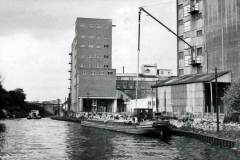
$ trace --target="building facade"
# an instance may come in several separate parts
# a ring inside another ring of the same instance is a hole
[[[69,110],[76,112],[76,113],[81,112],[95,111],[102,112],[115,112],[117,103],[116,92],[116,70],[112,68],[112,20],[108,19],[79,18],[77,18],[75,26],[75,37],[72,44],[71,61],[71,68],[70,72],[71,76],[70,81],[71,103],[71,109]]]
[[[239,31],[240,27],[240,2],[236,0],[177,0],[177,34],[187,42],[194,48],[192,49],[182,41],[178,38],[177,44],[178,74],[179,76],[189,74],[209,73],[213,72],[216,66],[220,71],[232,71],[233,80],[240,79],[240,35]]]
[[[136,99],[136,91],[137,79],[138,77],[138,95],[137,95],[139,99],[145,98],[152,95],[152,91],[151,86],[155,84],[157,84],[156,83],[158,79],[155,75],[155,77],[151,76],[144,76],[141,74],[137,77],[137,74],[133,73],[117,73],[117,77],[116,86],[117,90],[119,90],[123,92],[133,99]]]
[[[138,82],[138,90],[137,97],[138,99],[142,99],[146,98],[150,96],[150,97],[155,93],[153,92],[151,86],[156,84],[159,81],[169,79],[167,78],[172,77],[172,70],[170,69],[157,69],[157,65],[156,64],[152,65],[147,64],[143,64],[141,68],[141,72],[137,77],[137,73],[117,73],[117,77],[116,86],[117,90],[119,90],[123,92],[133,99],[136,99],[136,94],[137,80]]]

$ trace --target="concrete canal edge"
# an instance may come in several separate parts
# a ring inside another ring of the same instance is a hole
[[[207,135],[190,131],[186,131],[181,129],[177,129],[175,128],[171,130],[173,135],[181,136],[185,136],[197,139],[208,143],[221,146],[221,147],[230,148],[239,153],[240,153],[240,141],[236,141],[228,139],[220,138],[221,137],[216,137],[209,135]]]
[[[57,116],[53,116],[49,118],[52,118],[50,119],[62,121],[74,122],[81,123],[81,119],[72,117],[63,117]]]

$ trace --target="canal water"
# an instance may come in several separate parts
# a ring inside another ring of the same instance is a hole
[[[240,155],[229,149],[225,149],[198,141],[190,138],[174,136],[167,140],[162,141],[162,140],[155,138],[132,135],[123,134],[99,129],[84,127],[77,123],[58,121],[52,120],[48,118],[42,118],[44,119],[36,120],[19,119],[13,120],[4,120],[0,121],[0,159],[3,160],[70,160],[240,160]]]

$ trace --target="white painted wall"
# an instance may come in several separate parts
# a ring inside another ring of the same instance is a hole
[[[176,106],[185,105],[186,112],[199,114],[204,112],[204,104],[205,106],[204,99],[204,87],[203,83],[194,83],[190,84],[183,84],[181,85],[186,85],[186,90],[185,87],[181,87],[184,89],[182,92],[178,91],[180,93],[185,94],[184,92],[186,92],[187,96],[186,94],[186,98],[182,99],[181,98],[181,96],[179,96],[180,99],[172,99],[172,87],[177,87],[175,86],[166,86],[160,87],[157,89],[159,102],[159,112],[163,112],[164,111],[169,112],[173,112],[173,106]]]
[[[137,109],[151,109],[153,108],[153,112],[156,112],[156,99],[157,98],[153,97],[153,107],[152,105],[152,97],[148,97],[143,99],[138,99],[137,102]],[[127,106],[127,112],[132,112],[132,114],[135,108],[136,110],[136,100],[134,99],[132,100],[131,100],[127,103],[126,108]]]

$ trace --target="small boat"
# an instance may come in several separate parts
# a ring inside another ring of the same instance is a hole
[[[39,112],[38,110],[31,110],[31,111],[27,117],[27,119],[41,119],[41,115],[40,117]]]

